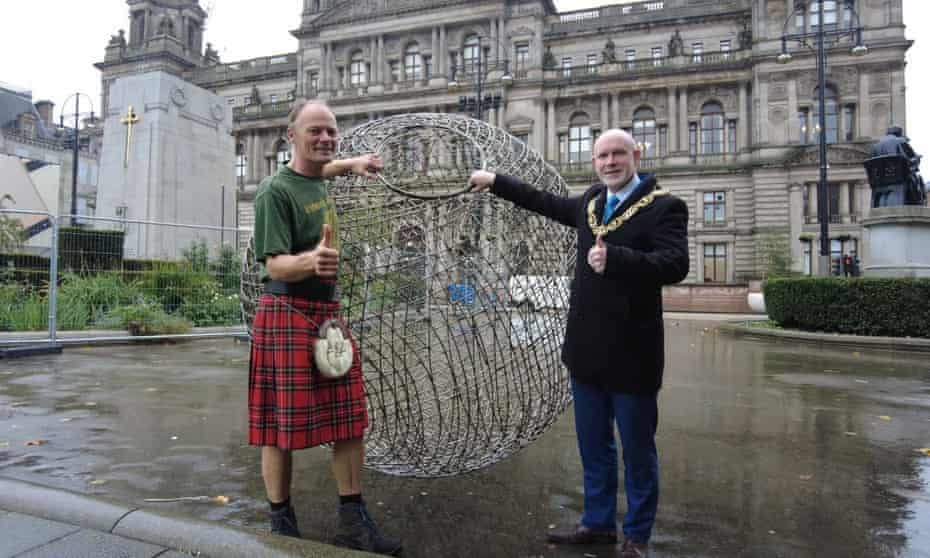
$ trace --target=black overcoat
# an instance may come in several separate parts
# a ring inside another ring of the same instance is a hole
[[[562,361],[576,380],[601,387],[613,392],[645,394],[657,392],[661,388],[664,363],[664,340],[661,287],[682,281],[688,273],[689,261],[687,238],[688,213],[686,203],[669,194],[658,196],[617,229],[606,234],[607,262],[604,274],[596,274],[587,263],[587,254],[595,242],[595,235],[589,225],[588,205],[594,199],[597,224],[601,224],[607,189],[603,184],[595,184],[580,196],[563,197],[535,189],[511,177],[498,174],[492,187],[492,193],[521,207],[577,229],[577,250],[575,271],[571,286],[568,317],[562,352]],[[639,186],[614,212],[611,221],[618,220],[625,211],[646,195],[659,188],[654,176],[643,177]]]

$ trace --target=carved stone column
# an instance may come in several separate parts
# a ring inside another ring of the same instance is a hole
[[[872,137],[870,112],[868,104],[869,94],[869,76],[865,72],[860,70],[859,75],[859,85],[857,93],[857,137]]]
[[[793,269],[796,263],[801,263],[803,258],[802,246],[799,238],[802,232],[804,220],[803,191],[804,185],[799,183],[794,183],[789,185],[789,219],[790,231],[789,235],[790,251],[792,262],[796,262],[792,264]],[[796,271],[802,271],[803,267],[794,269]]]
[[[439,29],[439,42],[440,70],[441,74],[445,77],[449,77],[448,58],[448,45],[445,25],[441,25]]]
[[[842,182],[839,186],[839,211],[842,223],[851,223],[850,210],[850,186],[849,182]]]
[[[787,83],[788,103],[788,137],[786,143],[800,143],[801,134],[798,114],[797,83],[796,79],[789,78]]]
[[[547,116],[546,133],[547,147],[546,156],[547,160],[554,162],[558,161],[558,136],[556,126],[556,103],[555,99],[547,99]]]
[[[601,93],[601,133],[603,133],[610,129],[611,127],[609,119],[609,93]]]
[[[680,87],[679,104],[679,121],[680,125],[679,134],[679,150],[686,153],[689,149],[689,131],[688,108],[688,96],[687,87]]]
[[[669,144],[666,148],[669,154],[679,151],[679,138],[678,134],[679,124],[677,120],[677,99],[675,86],[668,87],[667,94],[668,99],[667,103],[668,111],[667,119],[668,123],[667,140]]]

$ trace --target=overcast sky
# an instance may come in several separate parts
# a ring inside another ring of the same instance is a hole
[[[102,60],[109,37],[121,28],[128,30],[128,6],[124,0],[94,0],[90,3],[70,0],[0,0],[0,14],[5,24],[0,32],[0,81],[33,90],[34,100],[49,99],[56,103],[56,113],[65,99],[75,91],[90,94],[95,106],[99,103],[99,73],[91,64]],[[287,31],[298,27],[302,0],[266,0],[260,3],[237,0],[202,0],[201,4],[209,13],[204,40],[213,43],[224,62],[295,51],[298,43]],[[928,38],[915,42],[907,56],[907,126],[913,145],[919,152],[930,153],[930,103],[921,103],[919,98],[930,93],[925,89],[930,80],[930,5],[927,0],[903,0],[907,37],[913,40],[922,35]],[[555,0],[559,10],[564,11],[622,2],[607,0]]]

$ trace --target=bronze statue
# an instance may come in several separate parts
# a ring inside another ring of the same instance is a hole
[[[886,135],[872,146],[871,157],[864,162],[872,191],[872,207],[887,207],[905,205],[914,205],[923,206],[927,204],[927,194],[924,182],[919,172],[921,156],[917,154],[909,144],[909,139],[904,135],[901,127],[893,126],[887,129]]]
[[[546,51],[543,57],[543,69],[552,69],[556,67],[556,62],[554,54],[551,51],[551,46],[547,46]]]
[[[680,31],[676,29],[670,40],[668,44],[668,56],[673,57],[684,54],[683,41],[680,35]]]
[[[609,37],[602,52],[602,63],[606,64],[617,63],[615,49],[615,44]]]

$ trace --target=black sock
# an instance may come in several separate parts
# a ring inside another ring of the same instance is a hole
[[[284,502],[276,503],[269,500],[270,508],[271,506],[271,511],[279,511],[287,508],[290,504],[290,499],[288,498],[283,501]]]
[[[360,493],[356,494],[348,495],[339,495],[340,500],[340,504],[355,503],[362,504],[362,498]]]

